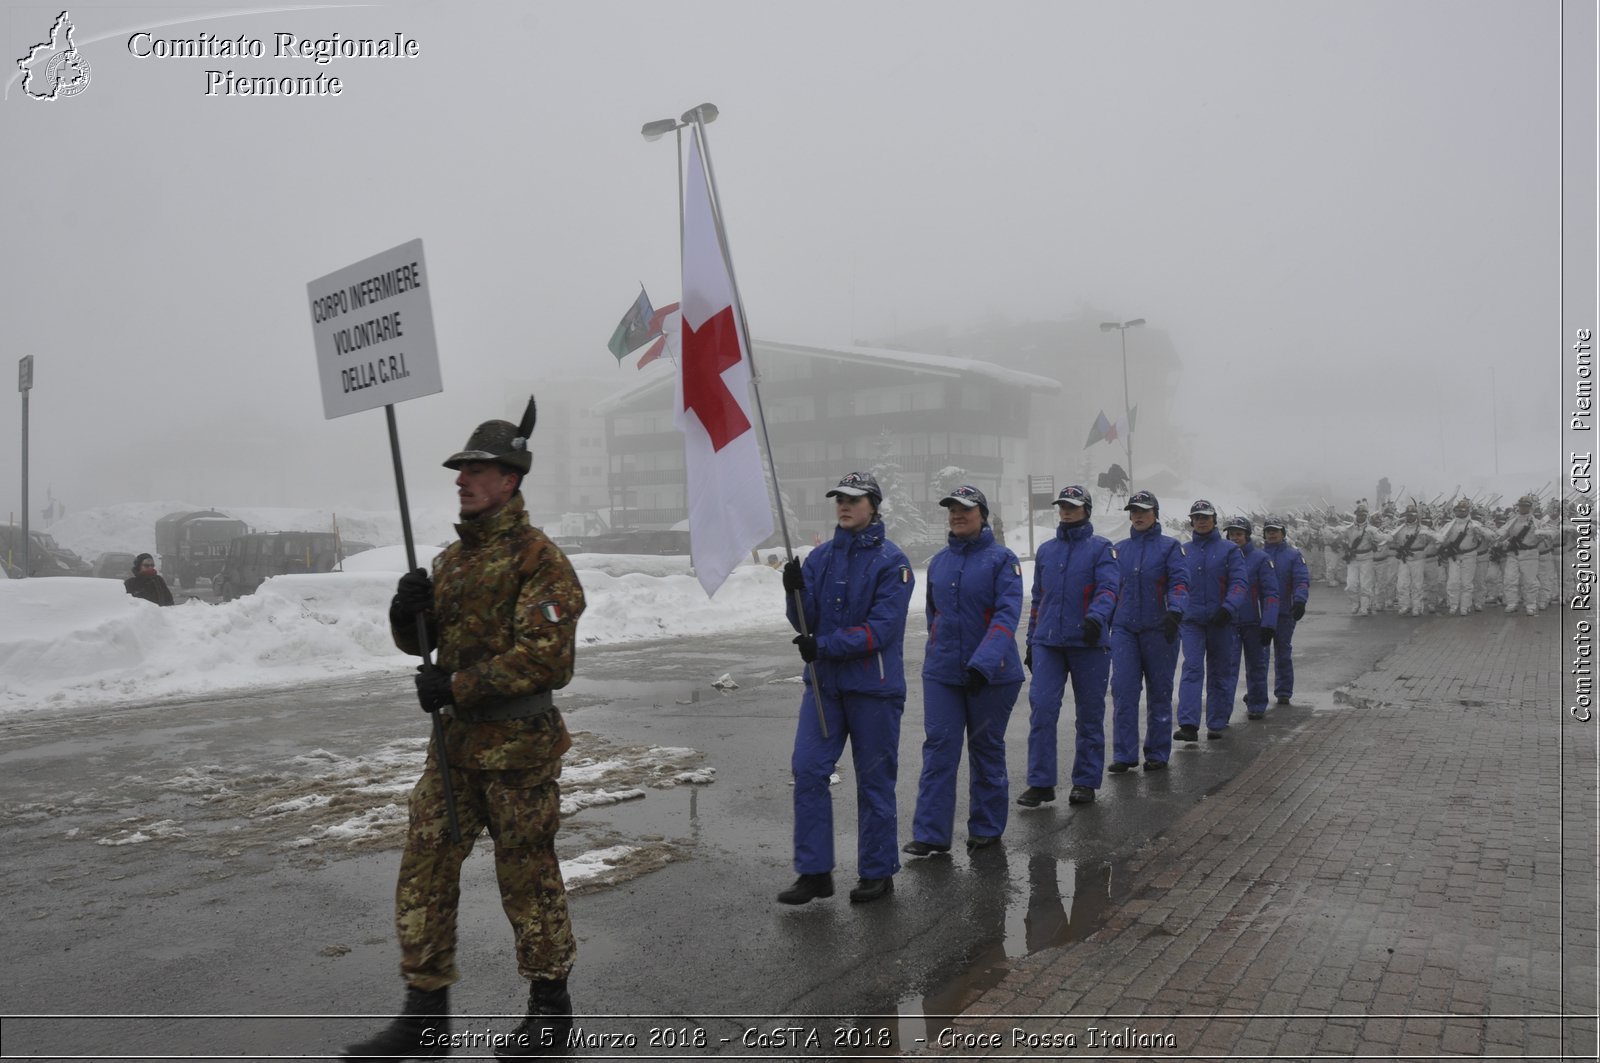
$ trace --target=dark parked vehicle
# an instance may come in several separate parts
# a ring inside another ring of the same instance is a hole
[[[111,578],[125,580],[134,574],[132,567],[136,554],[119,552],[108,552],[99,554],[93,566],[93,576],[100,578]]]
[[[93,568],[77,554],[60,546],[49,534],[29,529],[28,575],[32,577],[63,576],[92,576]],[[0,563],[10,578],[22,577],[22,537],[20,524],[0,524]]]
[[[212,581],[214,596],[218,601],[226,601],[255,592],[264,580],[276,575],[328,572],[333,570],[340,559],[339,545],[334,532],[290,532],[260,533],[237,536],[230,542],[220,570]]]
[[[622,530],[582,539],[582,547],[578,552],[654,555],[688,555],[690,551],[690,539],[688,531],[660,530]]]

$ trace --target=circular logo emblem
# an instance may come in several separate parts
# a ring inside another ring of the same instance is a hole
[[[77,49],[54,53],[46,66],[45,82],[54,95],[60,97],[70,97],[82,93],[89,85],[91,78],[91,67]]]

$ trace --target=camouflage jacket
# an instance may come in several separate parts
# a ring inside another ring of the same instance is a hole
[[[520,493],[489,518],[455,525],[460,538],[435,558],[433,616],[439,635],[437,665],[453,674],[455,705],[467,711],[509,698],[528,696],[565,687],[574,674],[577,621],[586,605],[579,579],[563,552],[529,522]],[[463,768],[530,771],[528,786],[559,776],[559,757],[570,742],[558,712],[553,710],[533,717],[500,721],[472,722],[441,714],[450,764]],[[408,653],[419,653],[415,628],[390,627],[396,646]]]

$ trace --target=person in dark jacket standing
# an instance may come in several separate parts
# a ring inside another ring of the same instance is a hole
[[[1025,663],[1031,672],[1027,788],[1016,801],[1029,808],[1054,801],[1057,778],[1057,722],[1069,677],[1073,688],[1076,739],[1069,804],[1092,804],[1103,777],[1105,700],[1110,668],[1110,653],[1103,635],[1109,627],[1117,599],[1120,577],[1115,549],[1105,537],[1095,535],[1090,521],[1093,500],[1081,485],[1064,487],[1056,499],[1059,516],[1056,537],[1040,546],[1035,560]]]
[[[1300,550],[1286,540],[1287,523],[1282,517],[1270,516],[1263,522],[1264,550],[1272,560],[1279,582],[1279,610],[1275,634],[1270,649],[1275,660],[1273,689],[1278,705],[1290,705],[1294,686],[1294,673],[1292,659],[1292,643],[1296,625],[1304,616],[1308,601],[1311,578],[1309,568]]]
[[[1234,689],[1229,677],[1236,668],[1238,650],[1235,620],[1243,609],[1246,587],[1243,556],[1237,547],[1219,534],[1216,524],[1216,509],[1209,501],[1200,498],[1190,508],[1191,539],[1182,549],[1188,565],[1188,598],[1180,628],[1184,659],[1179,684],[1177,741],[1198,742],[1198,728],[1204,707],[1209,739],[1222,738],[1231,718]]]
[[[169,587],[162,576],[158,573],[154,559],[150,553],[141,553],[136,558],[132,567],[133,575],[124,580],[125,589],[130,595],[150,602],[158,606],[174,606],[174,599]]]
[[[928,638],[923,664],[925,741],[912,835],[902,852],[919,857],[949,850],[953,835],[956,781],[964,737],[969,757],[968,849],[984,848],[998,841],[1007,823],[1009,799],[1004,734],[1024,677],[1016,640],[1022,597],[1021,566],[1014,554],[993,536],[986,497],[975,487],[963,484],[939,501],[948,510],[949,544],[930,561],[926,599]]]
[[[1159,518],[1159,501],[1150,491],[1142,490],[1132,495],[1124,508],[1130,516],[1130,536],[1115,546],[1120,572],[1117,604],[1110,630],[1113,712],[1113,760],[1107,771],[1119,775],[1139,765],[1139,705],[1142,687],[1146,709],[1144,770],[1159,771],[1166,767],[1172,745],[1172,699],[1178,654],[1177,637],[1187,598],[1187,566],[1178,540],[1163,533]]]
[[[459,537],[434,559],[432,577],[420,568],[402,577],[389,610],[392,639],[405,653],[419,653],[419,615],[438,648],[437,663],[418,666],[417,693],[423,712],[440,714],[440,728],[409,801],[409,826],[395,897],[401,973],[407,985],[404,1013],[375,1037],[347,1049],[347,1057],[430,1058],[439,1055],[449,1032],[448,987],[458,979],[455,955],[460,869],[482,831],[491,835],[502,907],[513,928],[518,972],[529,981],[527,1016],[496,1046],[497,1059],[522,1059],[564,1050],[573,1019],[567,979],[577,953],[554,842],[559,826],[561,757],[572,741],[550,692],[567,685],[574,675],[577,620],[586,606],[581,583],[563,552],[529,521],[519,487],[532,459],[517,426],[497,419],[478,426],[464,449],[442,463],[458,473]],[[449,831],[441,759],[447,757],[461,840]]]
[[[850,472],[827,496],[835,499],[837,525],[832,541],[812,550],[802,565],[793,559],[783,569],[788,618],[797,631],[802,630],[793,592],[798,590],[804,605],[804,632],[793,640],[806,664],[814,664],[820,690],[813,687],[812,669],[808,668],[791,763],[794,780],[794,864],[799,878],[777,896],[781,904],[802,904],[833,895],[834,842],[830,778],[848,737],[855,771],[858,812],[858,885],[850,891],[851,902],[868,902],[889,895],[898,869],[896,786],[900,725],[906,693],[903,664],[903,635],[915,578],[903,552],[886,538],[878,513],[883,493],[872,475]],[[818,703],[828,728],[825,737],[819,724]]]
[[[1241,658],[1246,681],[1245,701],[1248,719],[1257,720],[1264,717],[1268,701],[1268,654],[1275,634],[1280,611],[1278,580],[1271,555],[1257,548],[1252,541],[1253,524],[1246,516],[1229,518],[1225,530],[1226,538],[1239,548],[1244,560],[1247,593],[1234,623],[1238,631],[1239,653],[1233,660],[1233,674],[1229,683],[1230,696],[1236,690]]]

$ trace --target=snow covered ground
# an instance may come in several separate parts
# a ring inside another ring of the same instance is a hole
[[[282,687],[333,677],[409,670],[416,661],[394,650],[385,615],[397,576],[406,568],[403,546],[391,545],[348,558],[344,572],[268,579],[256,594],[218,605],[193,600],[165,610],[126,595],[119,580],[63,578],[0,581],[0,714]],[[579,625],[581,643],[592,646],[783,625],[780,573],[752,562],[735,570],[713,600],[706,597],[683,557],[572,554],[589,603]],[[100,552],[151,550],[154,521],[173,511],[197,508],[177,501],[107,506],[70,515],[48,529],[58,542],[91,560]],[[335,515],[328,511],[223,507],[256,530],[329,530]],[[399,514],[350,512],[336,518],[344,536],[382,544],[400,540]],[[427,564],[442,545],[454,537],[451,512],[416,513],[413,526],[419,563]],[[1097,515],[1097,529],[1115,541],[1127,534],[1120,510]],[[1027,528],[1009,528],[1008,543],[1022,557],[1028,552]],[[1053,535],[1053,522],[1035,526],[1035,545]],[[1187,512],[1187,502],[1169,508],[1178,515]]]
[[[352,558],[347,572],[274,577],[253,594],[227,603],[190,602],[165,609],[127,595],[119,580],[60,578],[0,581],[0,714],[279,687],[363,673],[408,671],[416,662],[392,646],[386,611],[405,558],[401,546]],[[582,644],[596,645],[677,635],[707,634],[782,623],[780,573],[759,565],[737,568],[712,601],[688,572],[658,575],[607,573],[618,557],[573,556],[588,600],[578,627]],[[419,549],[419,560],[431,558],[434,548]]]

